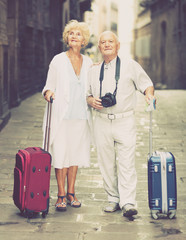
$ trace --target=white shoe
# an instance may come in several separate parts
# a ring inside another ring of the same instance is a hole
[[[102,209],[106,212],[114,212],[120,209],[119,204],[114,202],[108,202],[107,205]]]
[[[134,204],[126,204],[125,206],[124,204],[123,211],[123,216],[128,217],[132,217],[133,215],[137,215],[137,213],[138,213],[136,208],[135,208]]]

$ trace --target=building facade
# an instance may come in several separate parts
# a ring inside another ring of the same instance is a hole
[[[0,131],[10,117],[11,108],[16,106],[24,99],[28,96],[36,92],[41,90],[45,83],[49,63],[54,55],[62,51],[64,48],[62,41],[62,32],[66,23],[71,19],[83,20],[83,11],[90,10],[91,0],[81,0],[77,1],[73,0],[0,0]]]
[[[135,6],[135,2],[134,0],[126,1],[121,0],[119,1],[118,10],[119,19],[118,22],[118,35],[120,43],[120,48],[119,55],[124,58],[127,57],[133,57],[133,40],[134,36],[133,35],[133,31],[135,19],[135,10],[134,12]]]
[[[88,53],[93,60],[94,61],[99,61],[102,59],[98,47],[98,40],[99,36],[103,31],[110,30],[114,32],[116,34],[118,34],[118,0],[106,0],[108,1],[102,0],[94,0],[92,3],[91,7],[91,11],[85,13],[85,20],[88,24],[91,32],[91,36],[90,43],[86,52]]]
[[[9,73],[8,48],[9,40],[8,42],[8,37],[7,18],[7,1],[5,0],[1,0],[0,3],[0,126],[3,127],[5,123],[6,123],[10,116],[9,105]]]
[[[134,8],[136,19],[135,17],[134,28],[134,38],[133,47],[132,49],[133,55],[136,61],[140,63],[148,74],[151,75],[152,73],[152,68],[151,63],[152,65],[151,58],[151,14],[149,9],[148,8],[144,8],[140,6],[139,1],[135,0],[135,8]]]
[[[182,89],[186,89],[186,53],[184,50],[186,46],[186,0],[142,0],[137,4],[143,7],[142,14],[149,12],[150,13],[149,28],[149,34],[146,27],[144,35],[147,39],[148,34],[150,39],[144,47],[150,49],[148,58],[149,64],[142,59],[141,61],[143,66],[147,69],[150,76],[155,84],[156,88]],[[143,33],[144,28],[135,28],[135,47],[134,55],[137,60],[139,59],[139,47],[137,42],[139,42],[139,34]],[[138,22],[141,16],[138,14],[137,20]]]

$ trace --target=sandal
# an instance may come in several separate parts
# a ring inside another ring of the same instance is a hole
[[[64,197],[65,198],[67,197],[65,196],[58,196],[58,199],[59,197],[62,201],[61,203],[56,203],[55,207],[57,211],[66,211],[67,209],[67,208],[66,204],[67,206],[66,202],[63,202]],[[61,205],[63,206],[60,206]]]
[[[69,195],[73,197],[73,199],[71,202],[68,198],[67,200],[67,204],[68,204],[72,207],[77,208],[81,207],[81,203],[80,202],[75,200],[75,194],[71,193],[67,193],[67,195]],[[79,203],[77,206],[76,203]]]

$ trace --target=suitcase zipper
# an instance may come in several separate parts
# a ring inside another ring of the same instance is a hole
[[[30,156],[28,152],[24,149],[25,150],[20,150],[21,154],[26,157],[23,159],[27,159],[27,164],[25,160],[25,163],[24,175],[23,182],[24,184],[23,189],[22,204],[23,209],[25,209],[27,204],[26,205],[27,198],[26,200],[27,195],[26,197],[27,183],[28,185],[27,180],[29,177],[29,173],[28,169],[30,165]]]

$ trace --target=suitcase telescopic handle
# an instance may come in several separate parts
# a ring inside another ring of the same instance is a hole
[[[152,143],[153,145],[152,140],[152,113],[156,108],[156,99],[154,98],[152,99],[151,99],[149,104],[148,104],[146,108],[146,112],[149,112],[150,117],[149,126],[149,155],[152,156]]]
[[[152,111],[150,111],[150,118],[149,131],[149,155],[152,156]]]
[[[153,145],[152,138],[153,140],[152,135],[152,122],[153,112],[156,108],[156,101],[154,97],[153,99],[151,99],[150,103],[146,110],[148,113],[148,110],[150,114],[149,129],[149,155],[152,156]]]
[[[44,150],[47,151],[49,150],[50,136],[50,131],[51,121],[52,107],[53,99],[54,98],[50,97],[50,102],[48,102],[47,111],[46,126],[45,132],[44,145]]]

